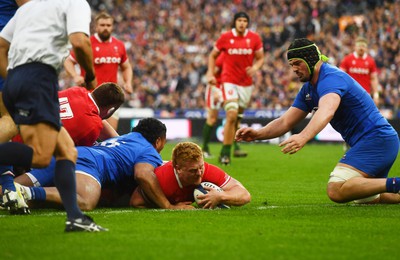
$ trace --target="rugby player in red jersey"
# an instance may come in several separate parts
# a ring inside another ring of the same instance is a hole
[[[131,94],[133,92],[132,85],[132,80],[133,74],[132,67],[129,61],[124,43],[111,35],[113,30],[114,19],[109,14],[102,12],[95,17],[95,29],[96,33],[90,37],[93,53],[93,60],[98,86],[105,82],[109,82],[118,83],[118,70],[120,67],[123,81],[121,85],[127,94]],[[68,74],[72,77],[77,85],[84,85],[84,79],[85,71],[81,69],[81,75],[75,69],[75,65],[77,62],[75,58],[75,53],[71,51],[71,55],[64,61],[64,67]],[[119,119],[117,111],[108,121],[116,130],[117,128]]]
[[[217,84],[214,73],[216,60],[220,53],[225,53],[224,64],[221,77],[223,97],[225,101],[224,106],[226,113],[226,120],[224,128],[224,133],[223,146],[221,151],[219,160],[221,164],[226,165],[230,164],[230,153],[238,123],[243,116],[244,109],[248,107],[251,99],[251,95],[254,87],[252,78],[258,70],[262,67],[264,60],[264,52],[261,37],[256,33],[248,29],[250,18],[245,12],[239,12],[235,14],[231,30],[222,34],[216,42],[209,56],[208,63],[208,68],[206,76],[209,84]]]
[[[176,145],[172,152],[172,160],[163,165],[156,168],[155,173],[164,194],[172,205],[189,204],[194,201],[193,193],[195,188],[202,182],[211,182],[222,188],[222,193],[207,187],[208,193],[197,197],[201,200],[200,207],[214,209],[221,203],[229,206],[241,206],[250,202],[251,196],[245,187],[238,181],[219,168],[211,164],[204,162],[202,151],[200,147],[196,144],[191,142],[181,142]],[[140,187],[137,187],[131,196],[130,205],[136,207],[143,207],[152,208],[157,206],[150,201]]]

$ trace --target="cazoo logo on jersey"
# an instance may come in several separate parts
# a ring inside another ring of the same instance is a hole
[[[107,63],[108,64],[113,63],[117,63],[118,65],[121,61],[121,58],[119,57],[98,57],[94,59],[94,63],[97,64],[103,64]]]
[[[230,48],[232,49],[228,49],[228,54],[231,55],[251,55],[253,51],[252,49],[248,48],[249,49],[243,48]]]

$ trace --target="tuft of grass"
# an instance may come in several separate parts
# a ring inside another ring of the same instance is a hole
[[[308,144],[296,155],[283,155],[277,145],[260,144],[242,144],[241,148],[249,152],[248,158],[232,158],[232,164],[222,168],[246,187],[252,195],[252,201],[247,205],[227,210],[209,210],[179,211],[123,208],[119,209],[100,208],[88,213],[101,225],[110,229],[107,233],[79,233],[67,234],[63,233],[65,217],[64,211],[45,209],[33,210],[30,216],[10,216],[6,211],[0,211],[0,259],[105,259],[110,258],[127,259],[335,259],[398,259],[396,249],[400,241],[397,229],[400,223],[400,205],[373,205],[363,206],[351,204],[336,204],[330,201],[326,195],[326,185],[330,172],[343,154],[342,144]],[[166,146],[162,153],[164,159],[169,161],[173,143]],[[391,170],[391,177],[400,172],[400,164],[398,160]],[[211,153],[218,155],[221,144],[211,144]],[[217,156],[207,162],[218,165]]]

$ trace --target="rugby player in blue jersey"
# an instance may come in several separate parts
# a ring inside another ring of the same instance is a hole
[[[143,189],[147,196],[151,197],[160,208],[193,208],[188,205],[171,205],[163,193],[154,172],[155,168],[163,163],[162,159],[159,153],[163,149],[166,142],[166,128],[164,124],[155,118],[146,118],[140,120],[137,126],[133,128],[131,133],[112,138],[102,142],[95,146],[89,147],[77,147],[78,153],[78,157],[76,167],[77,191],[78,203],[82,210],[91,210],[95,208],[100,198],[102,188],[111,187],[126,182],[131,182],[136,181],[139,186]],[[37,186],[28,188],[20,186],[28,199],[56,202],[61,205],[61,199],[53,183],[54,170],[50,167],[45,169],[35,169],[28,173],[17,177],[15,181],[28,186]]]
[[[332,201],[342,203],[353,201],[360,203],[400,203],[400,177],[386,178],[398,154],[399,148],[399,138],[397,132],[380,113],[368,93],[353,79],[349,75],[337,68],[327,63],[328,58],[321,54],[317,46],[306,38],[294,40],[288,48],[287,57],[292,70],[304,84],[297,96],[293,104],[281,117],[274,120],[262,128],[257,130],[247,127],[238,130],[235,137],[237,141],[250,141],[275,138],[281,136],[290,130],[310,113],[314,112],[313,116],[307,126],[298,134],[294,134],[280,144],[283,153],[293,154],[297,152],[329,123],[340,133],[343,138],[351,147],[339,161],[330,175],[327,188],[327,194]]]

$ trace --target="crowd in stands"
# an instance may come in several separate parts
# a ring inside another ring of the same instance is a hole
[[[146,0],[139,1],[106,0],[90,0],[94,15],[101,10],[109,12],[115,19],[114,35],[125,42],[134,72],[134,92],[125,105],[130,107],[162,109],[173,113],[181,109],[204,108],[205,75],[208,57],[215,41],[223,31],[229,30],[234,12],[245,11],[250,15],[250,28],[260,34],[264,43],[265,63],[254,79],[255,89],[250,107],[255,108],[286,109],[291,104],[301,85],[296,76],[292,73],[286,60],[286,52],[288,45],[294,38],[307,37],[317,43],[322,53],[331,58],[328,62],[338,65],[344,56],[353,51],[354,38],[361,35],[369,40],[369,53],[375,58],[379,71],[380,94],[381,98],[380,107],[390,109],[396,114],[400,103],[399,87],[400,81],[400,0],[339,0],[335,1],[321,0]],[[65,86],[73,84],[66,76],[62,82]]]

